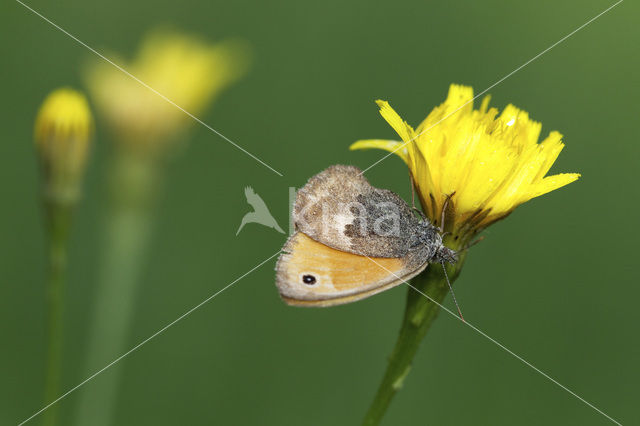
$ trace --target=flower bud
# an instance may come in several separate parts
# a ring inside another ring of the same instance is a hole
[[[34,127],[34,137],[40,165],[45,200],[56,203],[72,204],[77,200],[87,160],[88,149],[93,126],[93,121],[87,101],[84,95],[72,89],[64,88],[54,91],[46,98],[39,110]]]

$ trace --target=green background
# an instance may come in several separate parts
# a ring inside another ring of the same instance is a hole
[[[444,99],[450,82],[464,83],[483,90],[612,4],[607,1],[322,1],[112,1],[106,2],[29,0],[28,4],[91,46],[131,55],[143,34],[159,25],[198,34],[212,41],[231,36],[247,39],[253,47],[253,66],[248,76],[227,91],[200,118],[283,173],[277,176],[205,128],[194,123],[187,148],[166,167],[165,189],[157,205],[153,239],[146,257],[129,346],[133,346],[280,249],[285,236],[265,227],[247,225],[237,238],[234,232],[248,210],[242,188],[252,184],[284,228],[287,221],[288,186],[301,186],[306,179],[334,162],[367,167],[383,155],[380,151],[348,152],[348,145],[359,138],[395,138],[394,132],[378,114],[374,99],[388,99],[403,117],[415,124]],[[639,189],[637,185],[639,101],[638,5],[628,0],[491,90],[493,106],[515,103],[543,123],[543,135],[556,128],[564,134],[567,146],[552,171],[582,172],[580,181],[526,204],[486,232],[486,240],[473,249],[456,288],[466,319],[625,425],[638,423],[640,275],[637,270]],[[64,424],[70,424],[79,394],[100,386],[102,378],[120,369],[124,377],[115,418],[118,425],[263,425],[353,425],[359,422],[379,382],[400,322],[406,290],[403,286],[359,303],[328,309],[297,309],[286,306],[277,298],[273,260],[59,403]],[[2,126],[0,157],[0,424],[17,424],[42,406],[45,342],[45,247],[31,128],[36,109],[49,91],[63,85],[83,88],[79,69],[93,54],[19,4],[9,0],[0,5],[1,40],[0,119]],[[443,312],[421,347],[411,374],[386,416],[386,425],[605,425],[607,419],[450,316]],[[106,167],[111,141],[100,121],[71,243],[71,266],[67,302],[63,389],[70,388],[86,378],[82,366],[100,254],[106,199]],[[406,167],[394,156],[366,173],[373,185],[392,189],[409,199]],[[120,354],[105,354],[105,364]]]

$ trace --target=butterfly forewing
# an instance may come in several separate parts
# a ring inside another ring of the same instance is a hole
[[[293,219],[297,229],[315,240],[333,248],[355,254],[378,257],[397,258],[407,255],[411,238],[416,232],[419,221],[405,201],[391,191],[372,187],[357,167],[337,165],[330,167],[311,178],[305,186],[298,191],[293,213]]]

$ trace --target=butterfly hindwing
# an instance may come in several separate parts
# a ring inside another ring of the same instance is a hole
[[[362,256],[332,248],[317,241],[301,232],[296,232],[289,239],[285,245],[276,267],[277,274],[276,281],[280,295],[288,304],[303,306],[331,306],[359,300],[398,285],[423,271],[427,265],[420,257],[411,255],[403,258],[386,258]]]

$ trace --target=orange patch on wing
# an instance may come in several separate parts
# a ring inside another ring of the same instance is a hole
[[[397,279],[393,274],[402,276],[405,265],[403,260],[399,258],[376,258],[357,255],[334,249],[316,241],[301,232],[291,243],[290,274],[302,273],[316,274],[320,277],[328,277],[336,291],[346,291],[369,284],[377,283],[390,277]]]

